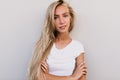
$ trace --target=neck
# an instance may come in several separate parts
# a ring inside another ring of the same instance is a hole
[[[66,40],[71,39],[69,35],[69,33],[59,33],[57,37],[55,38],[58,40]]]

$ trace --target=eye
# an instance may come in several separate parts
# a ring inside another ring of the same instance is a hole
[[[65,16],[64,14],[64,17],[68,17],[67,13]]]
[[[58,17],[59,16],[54,16],[54,19],[57,19]]]

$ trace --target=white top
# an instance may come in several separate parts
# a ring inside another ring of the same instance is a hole
[[[61,76],[66,76],[71,75],[75,67],[75,58],[81,54],[84,50],[83,46],[80,42],[76,40],[72,40],[65,48],[61,49],[56,48],[55,43],[54,43],[52,47],[49,56],[48,54],[47,62],[49,69],[49,73],[54,75]]]

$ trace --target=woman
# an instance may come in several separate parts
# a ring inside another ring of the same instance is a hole
[[[72,39],[69,35],[69,34],[73,28],[74,24],[74,14],[73,10],[65,1],[61,0],[53,2],[49,7],[48,7],[45,21],[44,26],[40,39],[37,41],[34,52],[31,62],[29,70],[29,73],[28,80],[86,80],[86,69],[84,61],[84,49],[82,45],[79,41],[75,40]]]

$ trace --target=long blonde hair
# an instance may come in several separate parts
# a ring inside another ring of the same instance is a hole
[[[31,59],[29,67],[28,72],[27,80],[38,80],[38,76],[41,76],[37,73],[40,73],[41,69],[41,67],[40,69],[41,61],[45,60],[49,54],[50,50],[57,35],[57,31],[55,30],[54,19],[54,12],[57,6],[62,5],[68,7],[71,18],[70,26],[69,28],[69,32],[73,29],[74,23],[74,18],[75,18],[73,9],[69,6],[69,4],[62,0],[58,0],[60,1],[56,1],[51,4],[48,8],[47,11],[46,16],[45,20],[46,19],[44,22],[43,30],[41,35],[39,39],[35,45],[35,47],[33,53],[32,59]]]

